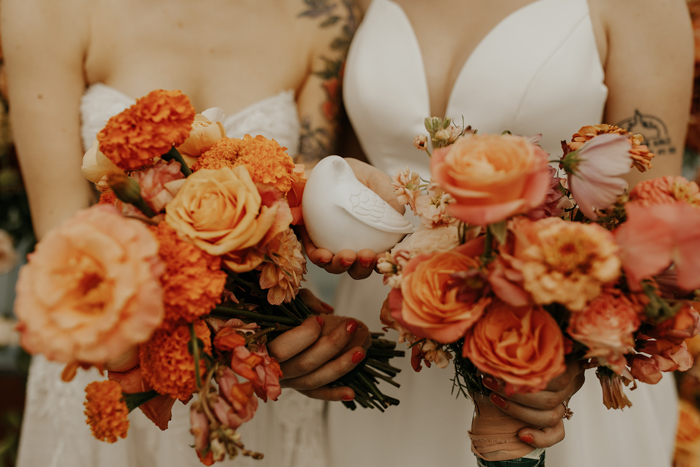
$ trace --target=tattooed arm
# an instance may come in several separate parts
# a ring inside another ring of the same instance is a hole
[[[309,62],[310,74],[299,91],[298,99],[301,127],[300,147],[297,162],[305,164],[308,170],[324,157],[334,153],[341,102],[342,73],[348,48],[356,27],[357,17],[357,9],[354,0],[303,0],[298,17],[305,27],[314,27],[319,29],[315,37]]]
[[[693,67],[693,38],[686,2],[682,0],[615,0],[605,1],[601,13],[601,18],[607,34],[607,59],[605,65],[606,83],[609,89],[604,121],[643,135],[649,150],[657,155],[652,161],[653,169],[641,174],[634,169],[628,178],[631,185],[643,179],[680,174],[692,91]]]

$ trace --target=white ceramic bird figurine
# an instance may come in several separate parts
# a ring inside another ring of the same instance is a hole
[[[344,249],[356,251],[370,249],[378,253],[389,250],[407,234],[412,233],[415,229],[411,222],[393,208],[378,195],[358,181],[349,165],[341,156],[328,156],[316,165],[310,174],[304,190],[302,206],[305,227],[311,239],[317,247],[328,249],[335,254]]]

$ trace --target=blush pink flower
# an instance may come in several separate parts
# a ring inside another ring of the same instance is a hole
[[[132,172],[131,176],[139,183],[141,190],[141,195],[148,205],[157,213],[161,212],[165,207],[174,197],[184,182],[184,176],[180,170],[180,164],[175,161],[168,162],[161,160],[154,165],[141,171]]]
[[[415,203],[414,211],[421,219],[422,224],[429,228],[434,228],[445,225],[452,225],[458,223],[457,219],[448,214],[448,205],[454,201],[453,197],[447,193],[436,183],[430,183],[428,187],[428,193],[419,197]]]
[[[221,395],[213,407],[220,421],[231,428],[236,429],[242,424],[252,419],[258,407],[258,400],[254,393],[254,386],[252,382],[239,383],[235,374],[231,369],[221,366],[217,372],[217,381],[219,385]]]
[[[615,134],[602,134],[585,143],[577,150],[569,153],[562,160],[562,166],[569,176],[568,183],[573,196],[582,212],[590,219],[597,220],[599,210],[606,209],[615,202],[624,192],[627,187],[627,182],[620,177],[629,172],[631,167],[630,144],[628,137]]]
[[[634,350],[634,338],[633,334],[641,324],[639,314],[641,310],[615,288],[608,291],[604,291],[594,299],[580,312],[572,313],[569,321],[568,332],[571,337],[589,347],[584,358],[597,358],[610,366],[617,374],[621,374],[625,367],[624,355]]]
[[[482,225],[499,222],[513,215],[526,212],[542,203],[550,183],[550,178],[547,162],[547,155],[541,148],[530,143],[524,138],[511,135],[481,135],[477,134],[461,138],[451,146],[435,150],[431,160],[432,179],[456,200],[449,204],[448,212],[453,216],[469,224]]]
[[[190,433],[194,436],[195,440],[194,444],[195,448],[199,453],[207,449],[209,445],[209,420],[201,407],[201,403],[196,402],[191,405],[190,412]]]
[[[659,204],[673,204],[677,202],[684,202],[695,207],[700,207],[700,190],[695,182],[691,182],[683,177],[677,176],[665,176],[639,182],[629,193],[629,200],[638,202],[645,206]]]
[[[398,202],[405,205],[409,205],[414,212],[416,211],[416,200],[420,194],[420,188],[421,182],[419,174],[416,172],[411,172],[408,166],[404,171],[398,170],[392,178],[391,185],[394,187]]]
[[[551,179],[543,203],[528,212],[527,215],[530,219],[535,220],[542,219],[548,217],[561,217],[564,211],[562,204],[562,199],[564,196],[561,187],[562,178],[556,176],[558,172],[554,167],[549,166],[549,171]]]
[[[267,403],[268,398],[276,401],[281,392],[281,388],[279,382],[279,378],[283,376],[278,362],[269,356],[265,347],[263,346],[256,352],[252,352],[244,346],[239,346],[234,349],[231,364],[231,368],[235,373],[248,379],[253,385],[255,393]]]
[[[628,362],[630,367],[630,371],[634,378],[642,382],[649,384],[656,384],[661,380],[662,376],[661,372],[656,361],[650,357],[639,354],[628,357]]]
[[[78,212],[64,224],[48,233],[29,257],[28,263],[20,270],[14,311],[19,321],[23,347],[32,354],[43,353],[49,359],[67,363],[75,361],[98,364],[118,357],[135,345],[146,341],[162,322],[164,311],[162,291],[158,276],[165,270],[158,257],[158,244],[146,226],[139,221],[122,217],[113,206],[99,205]]]
[[[625,205],[628,220],[613,232],[619,246],[623,269],[626,273],[629,286],[634,290],[641,290],[640,282],[662,272],[672,264],[677,272],[677,282],[679,287],[686,290],[692,290],[700,287],[700,214],[699,210],[685,203],[678,203],[670,205],[656,205],[644,206],[637,202],[630,202]]]

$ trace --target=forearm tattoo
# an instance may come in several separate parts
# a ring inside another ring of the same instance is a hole
[[[326,99],[322,102],[320,110],[325,123],[314,125],[312,119],[308,116],[302,116],[302,124],[298,162],[315,162],[328,155],[333,149],[337,123],[342,109],[341,93],[343,69],[348,49],[357,25],[357,19],[355,13],[354,0],[303,0],[305,8],[298,17],[314,20],[320,28],[328,28],[342,22],[342,27],[330,46],[332,57],[321,57],[323,61],[323,67],[311,73],[322,80],[321,85]]]
[[[649,115],[642,114],[639,110],[635,110],[634,116],[624,120],[616,125],[634,134],[641,134],[644,138],[644,144],[646,144],[651,152],[658,156],[671,155],[676,153],[676,148],[671,140],[666,124],[659,118]]]

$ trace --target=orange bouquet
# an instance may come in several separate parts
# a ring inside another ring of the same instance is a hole
[[[173,404],[199,396],[191,405],[191,429],[197,454],[205,465],[237,455],[263,456],[245,448],[236,429],[254,416],[260,400],[278,400],[282,373],[279,362],[268,354],[266,342],[313,315],[298,295],[307,264],[293,227],[302,222],[301,203],[306,177],[303,166],[296,165],[279,144],[262,136],[227,139],[221,123],[196,114],[187,97],[180,92],[157,90],[138,100],[132,107],[111,118],[83,159],[83,173],[101,192],[99,204],[81,212],[45,236],[20,272],[15,309],[23,347],[28,351],[67,364],[62,377],[69,381],[80,368],[115,366],[115,362],[135,359],[135,365],[108,372],[108,380],[91,383],[86,389],[85,414],[96,438],[110,442],[127,436],[129,411],[139,407],[160,429],[167,429]],[[382,409],[399,402],[385,396],[376,388],[378,374],[390,381],[395,374],[388,359],[403,352],[393,351],[393,343],[375,338],[367,354],[371,357],[337,385],[348,385],[357,391],[356,403]],[[358,373],[365,375],[356,381],[351,377]],[[356,402],[344,402],[353,409]]]
[[[700,283],[700,245],[700,189],[681,177],[664,177],[642,182],[630,191],[621,176],[633,168],[643,171],[652,168],[651,155],[639,136],[609,125],[585,126],[568,143],[563,142],[564,155],[553,162],[537,144],[538,138],[510,135],[484,135],[453,125],[450,119],[425,119],[429,137],[417,136],[414,146],[431,154],[431,181],[423,181],[408,168],[392,178],[396,193],[421,219],[421,227],[378,261],[378,268],[392,289],[382,311],[382,323],[401,332],[400,340],[410,343],[414,370],[432,364],[444,368],[453,360],[456,368],[455,387],[474,397],[481,411],[470,432],[473,452],[486,463],[517,459],[533,463],[532,447],[519,441],[516,435],[521,426],[509,426],[501,433],[479,426],[479,418],[504,417],[490,388],[497,385],[510,395],[540,391],[566,370],[566,360],[584,360],[587,367],[597,368],[606,407],[620,409],[631,406],[623,391],[623,386],[659,382],[663,372],[688,370],[694,363],[685,341],[700,332],[700,316],[694,306]],[[558,161],[565,175],[548,165]]]

